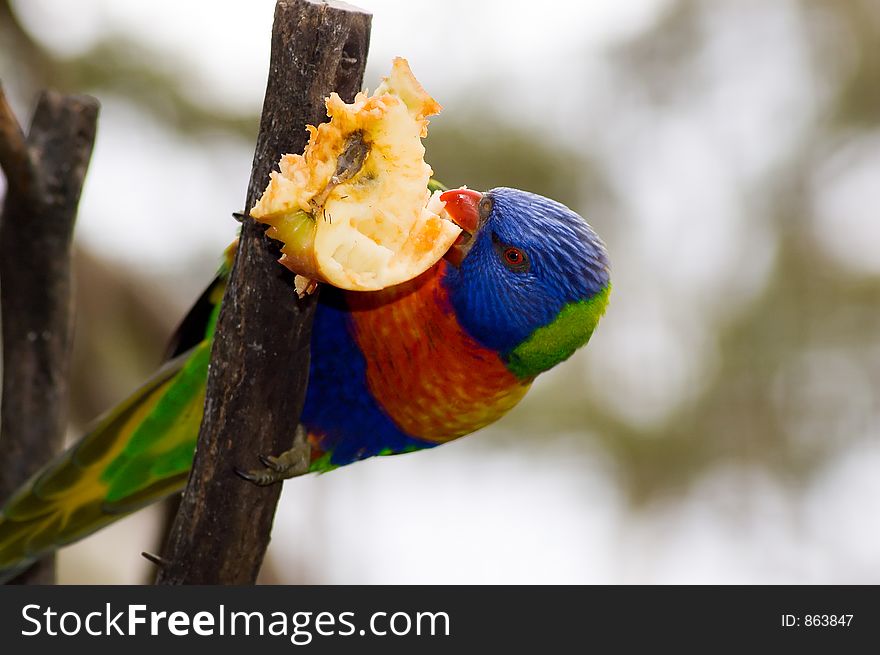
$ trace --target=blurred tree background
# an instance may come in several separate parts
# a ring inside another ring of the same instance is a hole
[[[559,199],[586,215],[610,247],[615,287],[610,310],[587,349],[541,379],[520,407],[485,433],[431,453],[366,463],[310,482],[288,484],[272,550],[273,580],[322,582],[538,581],[561,582],[880,582],[880,399],[880,4],[871,0],[786,2],[654,0],[603,28],[591,26],[590,3],[556,3],[552,17],[531,15],[523,4],[495,2],[468,9],[474,31],[447,38],[463,5],[363,2],[375,15],[369,82],[373,87],[393,54],[409,56],[422,83],[447,107],[432,123],[426,158],[447,185],[516,186]],[[97,148],[81,210],[77,270],[77,321],[71,435],[133,388],[157,363],[173,326],[210,276],[244,195],[262,95],[272,2],[261,2],[253,31],[223,15],[225,3],[200,3],[183,17],[161,3],[122,3],[135,16],[127,22],[100,0],[85,2],[86,21],[66,4],[47,0],[0,0],[0,75],[23,117],[40,88],[91,93],[104,103]],[[136,553],[152,547],[151,527],[139,524],[125,561],[114,569],[101,560],[112,542],[95,537],[80,546],[68,580],[137,580]],[[205,60],[246,46],[263,68],[206,70],[165,44],[198,27],[210,11],[219,31]],[[526,56],[513,57],[503,45],[528,43]]]

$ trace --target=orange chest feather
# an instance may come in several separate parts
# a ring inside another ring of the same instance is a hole
[[[351,314],[354,337],[366,361],[366,374],[369,391],[399,428],[411,436],[430,441],[443,442],[465,435],[497,420],[519,402],[530,386],[509,372],[497,353],[481,346],[460,327],[441,281],[443,266],[439,265],[409,284],[376,294],[348,294],[348,303]]]

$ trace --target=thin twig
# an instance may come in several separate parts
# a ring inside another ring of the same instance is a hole
[[[35,166],[27,146],[24,133],[7,100],[2,83],[0,83],[0,166],[6,178],[8,188],[21,195],[28,194],[35,179]]]
[[[141,556],[158,567],[162,568],[168,564],[167,560],[155,554],[146,551],[142,551]]]

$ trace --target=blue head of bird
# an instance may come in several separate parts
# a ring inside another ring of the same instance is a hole
[[[584,218],[561,203],[533,193],[510,188],[499,187],[484,193],[463,189],[447,191],[441,196],[450,215],[464,229],[463,236],[446,257],[453,263],[444,279],[454,309],[462,327],[482,345],[499,353],[509,369],[520,378],[529,379],[563,361],[588,341],[607,305],[610,288],[609,263],[605,246]]]

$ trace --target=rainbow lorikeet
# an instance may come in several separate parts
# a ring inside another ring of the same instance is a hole
[[[587,342],[606,307],[610,290],[609,265],[604,245],[584,219],[563,205],[535,194],[509,188],[498,188],[482,194],[465,188],[444,193],[448,211],[466,232],[443,259],[414,280],[376,292],[344,291],[329,287],[322,290],[314,321],[310,379],[299,432],[307,445],[305,468],[284,471],[284,458],[269,458],[267,471],[243,474],[256,482],[268,482],[305,471],[324,472],[365,458],[428,449],[472,432],[500,418],[522,398],[537,375],[563,361]],[[145,505],[180,490],[187,481],[202,413],[213,328],[227,273],[223,270],[184,322],[183,337],[170,361],[128,399],[101,418],[88,434],[36,474],[3,508],[0,514],[0,579],[11,577],[44,552],[76,540]]]

